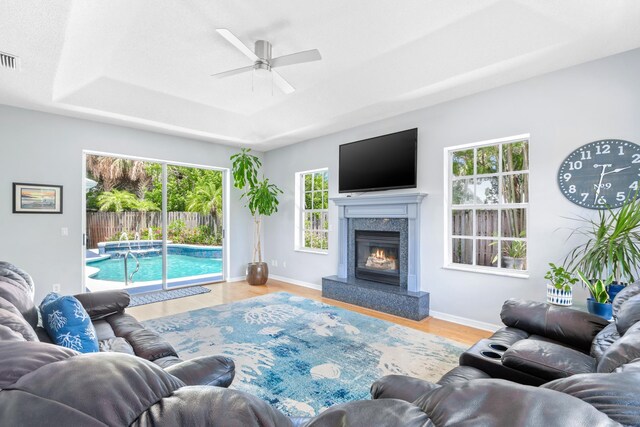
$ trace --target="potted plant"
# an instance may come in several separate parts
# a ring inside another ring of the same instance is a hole
[[[261,238],[261,224],[263,216],[269,216],[278,211],[278,194],[284,193],[276,185],[270,184],[267,178],[258,179],[258,173],[262,165],[259,158],[250,154],[251,149],[242,149],[241,152],[231,156],[233,181],[234,187],[244,191],[241,197],[246,200],[246,205],[249,209],[254,220],[255,231],[253,257],[253,262],[247,264],[246,279],[250,285],[264,285],[268,278],[268,264],[262,261]]]
[[[589,291],[591,297],[587,299],[587,306],[589,313],[597,315],[606,319],[612,319],[612,307],[611,300],[607,291],[607,287],[613,282],[613,274],[603,281],[602,279],[593,279],[589,280],[582,272],[578,271],[577,273],[585,286]]]
[[[572,287],[579,279],[575,277],[562,266],[557,266],[553,263],[549,263],[550,268],[544,277],[551,282],[547,284],[547,302],[557,305],[566,306],[572,306]]]
[[[502,248],[502,263],[504,268],[520,270],[524,270],[524,264],[526,256],[526,242],[521,240],[514,240],[512,241],[503,241]],[[496,264],[498,257],[498,253],[491,260],[492,264]],[[519,234],[520,238],[526,236],[524,231]],[[493,242],[488,245],[493,246],[497,244],[497,242]]]
[[[569,271],[579,270],[584,273],[585,277],[594,278],[612,275],[614,279],[608,289],[612,300],[617,293],[626,283],[634,281],[640,264],[640,201],[636,195],[629,198],[618,211],[610,209],[599,211],[596,219],[581,217],[575,219],[583,224],[573,230],[571,234],[586,237],[586,241],[571,251],[565,260],[565,265]]]

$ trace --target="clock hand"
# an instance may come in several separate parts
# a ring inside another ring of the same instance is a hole
[[[618,168],[613,170],[605,173],[604,175],[608,175],[608,174],[620,172],[624,170],[628,169],[632,166],[628,166],[630,167]]]
[[[611,166],[612,165],[604,164],[602,165],[594,164],[594,168],[602,167],[602,171],[601,173],[599,182],[597,186],[593,204],[596,204],[598,199],[604,175],[605,175],[605,171],[607,167]]]

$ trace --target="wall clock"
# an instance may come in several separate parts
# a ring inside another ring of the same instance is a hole
[[[595,141],[582,146],[571,153],[561,164],[557,177],[560,190],[567,199],[580,206],[591,209],[619,208],[629,197],[633,197],[638,189],[640,177],[640,145],[624,140],[608,139]]]

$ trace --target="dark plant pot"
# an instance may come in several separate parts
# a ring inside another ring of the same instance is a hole
[[[626,284],[613,283],[607,286],[607,291],[609,295],[611,301],[613,302],[616,295],[626,287]]]
[[[609,320],[612,318],[612,303],[600,303],[596,302],[593,298],[589,297],[587,300],[587,308],[590,314],[591,313]]]
[[[267,282],[268,278],[268,266],[266,262],[259,262],[255,263],[248,263],[246,271],[246,281],[251,285],[263,285]]]

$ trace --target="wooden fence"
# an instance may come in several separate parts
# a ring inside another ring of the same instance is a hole
[[[162,226],[162,216],[161,212],[86,212],[86,218],[87,240],[87,248],[97,248],[99,242],[107,241],[113,236],[123,232],[132,233],[138,232],[143,240],[148,239],[148,231],[150,227],[158,228]],[[177,220],[183,221],[187,229],[203,226],[214,227],[215,221],[212,215],[205,215],[194,212],[168,212],[168,225]]]
[[[524,209],[506,209],[502,211],[502,232],[498,233],[498,210],[485,210],[477,209],[476,214],[476,236],[487,237],[496,237],[501,236],[510,238],[526,236],[519,234],[526,229]],[[452,233],[454,237],[453,248],[453,262],[460,263],[467,263],[471,261],[473,252],[472,241],[468,239],[455,239],[455,236],[473,236],[473,209],[463,210],[453,210],[452,221]],[[492,261],[498,250],[497,244],[490,244],[495,240],[491,240],[477,240],[476,257],[476,265],[492,265]]]

